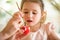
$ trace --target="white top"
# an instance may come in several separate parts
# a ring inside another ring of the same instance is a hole
[[[37,30],[39,31],[33,32],[32,32],[28,35],[23,37],[23,38],[17,40],[47,40],[47,36],[46,32],[45,32],[41,29]],[[13,40],[13,39],[12,38],[12,40]],[[14,38],[14,40],[15,40],[15,39]]]

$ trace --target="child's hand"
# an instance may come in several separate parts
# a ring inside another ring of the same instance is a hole
[[[50,22],[46,24],[43,24],[41,27],[43,31],[44,31],[49,35],[52,33],[50,32],[54,32],[55,28],[53,25],[53,23],[52,25]]]
[[[48,23],[44,25],[46,26],[44,27],[48,35],[49,35],[52,33],[50,32],[54,32],[55,27],[52,25],[54,24]]]
[[[50,40],[60,40],[60,36],[59,38],[55,31],[55,27],[50,23],[49,23],[45,25],[45,29],[47,33],[48,37],[47,39]]]

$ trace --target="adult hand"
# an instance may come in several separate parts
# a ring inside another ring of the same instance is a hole
[[[18,13],[17,11],[9,21],[6,26],[6,28],[3,28],[5,29],[1,32],[4,38],[6,39],[10,37],[14,34],[15,34],[17,30],[20,30],[20,28],[23,24],[24,26],[23,18],[22,20],[23,15],[22,17],[22,12],[19,11]],[[1,37],[2,37],[2,36],[1,35]]]

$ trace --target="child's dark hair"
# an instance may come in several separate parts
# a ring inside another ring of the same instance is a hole
[[[34,2],[39,4],[42,10],[44,10],[44,5],[42,0],[22,0],[21,5],[21,10],[22,8],[24,3],[27,2]]]

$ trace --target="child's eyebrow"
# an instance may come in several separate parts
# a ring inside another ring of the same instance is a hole
[[[27,9],[22,9],[25,10],[29,10]]]
[[[27,9],[22,9],[25,10],[30,11]],[[32,9],[34,11],[38,11],[33,9]]]
[[[30,11],[27,9],[23,9],[23,11]]]
[[[36,12],[38,10],[32,10]]]

